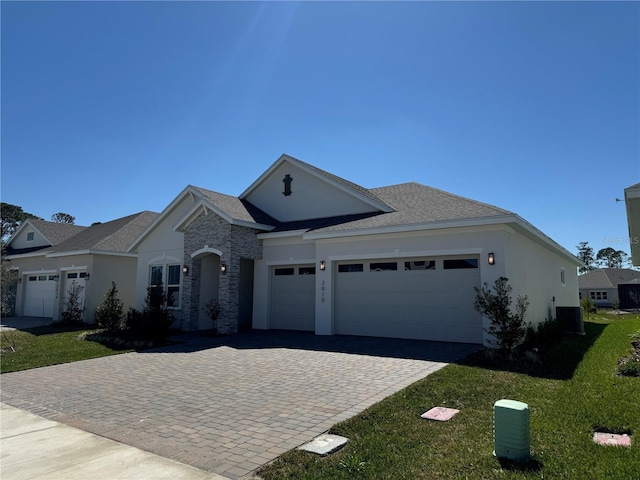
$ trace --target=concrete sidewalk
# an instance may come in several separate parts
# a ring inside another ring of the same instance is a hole
[[[225,480],[225,477],[198,469],[133,447],[40,417],[0,402],[0,478],[8,480],[29,480],[33,479],[98,480]]]

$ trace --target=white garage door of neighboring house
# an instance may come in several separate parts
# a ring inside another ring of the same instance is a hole
[[[55,296],[55,290],[56,284],[54,275],[43,274],[41,275],[26,275],[23,314],[24,316],[39,317],[53,317],[53,313]]]
[[[271,281],[270,328],[277,329],[315,331],[315,266],[311,265],[297,266],[284,266],[272,268]]]
[[[334,324],[336,334],[376,336],[473,343],[483,343],[482,317],[475,310],[473,306],[475,295],[474,286],[480,286],[480,273],[476,256],[449,258],[423,258],[392,260],[375,260],[340,262],[336,267]]]

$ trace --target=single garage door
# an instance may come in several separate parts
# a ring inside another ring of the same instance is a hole
[[[270,329],[278,329],[315,331],[315,266],[310,265],[302,266],[284,266],[272,268],[271,281]]]
[[[336,268],[334,321],[336,334],[391,337],[473,343],[482,343],[483,338],[482,317],[473,307],[475,296],[474,286],[480,286],[480,275],[477,257],[420,258],[395,260],[375,260],[340,262]]]
[[[24,304],[23,315],[35,317],[53,317],[53,313],[55,294],[55,288],[56,284],[54,275],[44,274],[40,275],[27,275],[25,285]]]

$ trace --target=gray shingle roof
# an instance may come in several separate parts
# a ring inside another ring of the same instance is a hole
[[[456,220],[476,219],[514,214],[509,211],[417,183],[413,182],[372,189],[371,192],[392,207],[395,211],[370,215],[364,215],[356,219],[345,217],[344,221],[335,223],[329,226],[321,226],[313,227],[315,232],[327,232],[397,226]]]
[[[38,219],[30,218],[29,221],[34,227],[50,240],[52,245],[57,245],[72,237],[87,228],[87,227],[70,224],[52,222]]]
[[[236,197],[194,186],[207,200],[233,219],[236,220],[269,225],[275,225],[277,221],[264,212],[247,201],[240,199]]]
[[[92,225],[79,233],[56,246],[50,252],[57,253],[88,250],[94,250],[121,253],[125,253],[129,244],[155,219],[158,214],[154,212],[146,211],[142,212],[104,223]]]
[[[594,270],[578,276],[578,283],[579,289],[598,289],[617,288],[618,284],[632,283],[636,279],[640,279],[640,272],[630,269],[605,268],[603,269]]]

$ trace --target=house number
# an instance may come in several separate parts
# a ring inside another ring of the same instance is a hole
[[[325,282],[324,279],[321,283],[321,302],[325,302]]]

